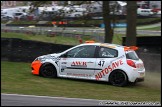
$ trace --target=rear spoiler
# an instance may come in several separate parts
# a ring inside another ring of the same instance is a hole
[[[136,46],[131,46],[127,47],[129,46],[124,46],[124,51],[133,50],[135,51],[139,48]]]

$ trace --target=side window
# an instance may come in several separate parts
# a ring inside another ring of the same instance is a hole
[[[72,50],[71,50],[67,53],[67,57],[74,58],[93,58],[94,56],[95,50],[95,46],[90,45],[88,46],[84,46],[78,47]]]
[[[118,51],[117,50],[105,47],[100,47],[99,50],[99,58],[113,58],[118,56]]]

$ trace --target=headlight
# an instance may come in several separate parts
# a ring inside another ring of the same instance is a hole
[[[33,61],[38,61],[38,56],[37,58]]]
[[[41,61],[43,59],[39,57],[38,57],[33,61]]]
[[[44,56],[42,59],[42,57],[38,57],[33,61],[42,61],[40,62],[45,61],[45,60]]]

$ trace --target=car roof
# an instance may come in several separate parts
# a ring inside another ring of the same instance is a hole
[[[116,44],[106,43],[83,43],[85,44],[80,44],[80,46],[83,45],[90,45],[103,46],[107,47],[120,48],[124,48],[124,46]]]

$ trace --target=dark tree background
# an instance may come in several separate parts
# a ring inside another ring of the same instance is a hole
[[[127,14],[126,18],[127,22],[126,37],[126,45],[129,46],[136,46],[136,34],[137,36],[136,31],[136,26],[137,12],[137,5],[136,1],[127,1]]]

